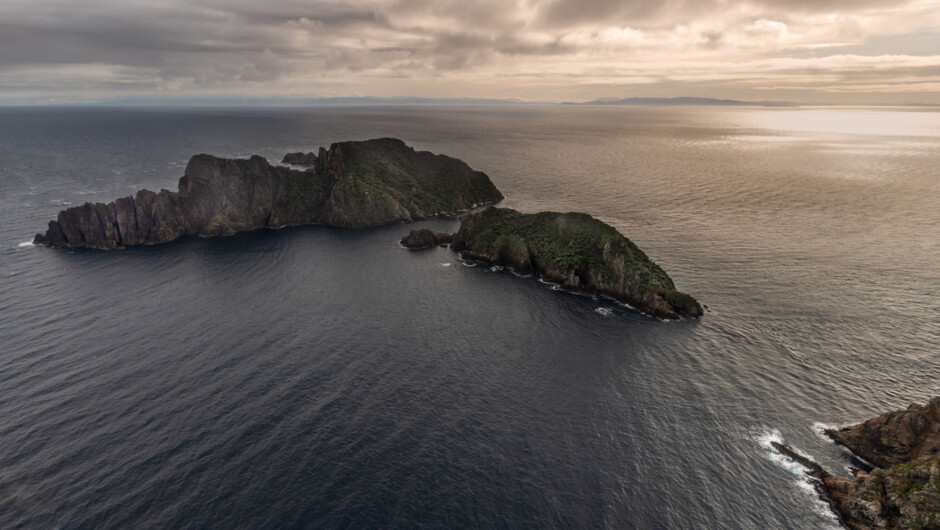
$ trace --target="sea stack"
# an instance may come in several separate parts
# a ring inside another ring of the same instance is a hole
[[[445,246],[451,242],[453,237],[452,234],[436,233],[427,229],[413,230],[407,235],[400,240],[400,244],[405,247],[414,250],[418,250],[430,248],[439,245]]]

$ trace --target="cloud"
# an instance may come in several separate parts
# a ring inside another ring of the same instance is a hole
[[[468,96],[589,99],[598,96],[645,95],[691,86],[755,97],[792,87],[837,95],[847,93],[920,93],[925,100],[940,100],[929,88],[936,80],[940,18],[935,0],[698,0],[352,0],[348,1],[254,0],[170,0],[139,3],[120,0],[5,0],[0,6],[0,100],[18,98],[28,90],[39,99],[66,96],[95,100],[160,92],[184,97],[221,95],[310,96],[354,94],[375,95]]]

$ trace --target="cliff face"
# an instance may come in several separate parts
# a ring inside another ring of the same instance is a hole
[[[821,497],[828,501],[844,526],[853,530],[872,529],[940,529],[940,400],[938,396],[925,405],[911,405],[907,410],[891,412],[851,427],[826,432],[834,439],[876,466],[870,473],[855,471],[854,478],[831,474],[810,459],[781,444],[773,443],[777,450],[802,465],[813,478]]]
[[[846,525],[853,529],[890,528],[940,529],[940,457],[913,461],[883,469],[877,469],[868,474],[859,472],[855,478],[829,475],[823,479],[833,498]]]
[[[925,456],[940,453],[940,397],[932,399],[927,405],[912,404],[906,410],[890,412],[856,425],[836,430],[827,430],[826,434],[875,466],[886,468]]]
[[[352,228],[415,220],[453,213],[501,200],[503,196],[484,173],[473,170],[462,161],[442,155],[415,151],[396,139],[379,139],[367,141],[335,143],[327,150],[321,148],[318,155],[304,155],[313,167],[305,172],[272,166],[263,158],[256,156],[246,160],[229,160],[206,155],[196,155],[190,160],[176,192],[140,190],[135,196],[122,198],[108,204],[91,203],[61,211],[44,234],[37,234],[34,243],[57,247],[63,246],[107,248],[167,242],[188,235],[216,236],[260,228],[302,224],[316,224]]]
[[[889,529],[905,529],[916,528],[927,530],[940,528],[940,456],[929,457],[884,469],[875,469],[871,473],[857,472],[854,478],[831,474],[810,459],[777,442],[771,442],[776,450],[803,466],[809,476],[815,479],[814,484],[821,497],[827,501],[843,525],[852,530]]]
[[[649,314],[666,319],[678,319],[681,313],[692,318],[702,316],[702,308],[694,298],[678,291],[669,276],[628,239],[608,225],[586,214],[545,212],[527,215],[510,209],[488,208],[484,211],[465,216],[453,240],[452,248],[468,258],[506,266],[521,274],[539,274],[547,281],[558,283],[568,290],[607,295]]]

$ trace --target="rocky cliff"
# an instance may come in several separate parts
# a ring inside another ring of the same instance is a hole
[[[877,467],[886,468],[926,456],[940,453],[940,396],[925,405],[912,404],[905,410],[889,412],[856,425],[826,432],[834,440]]]
[[[520,274],[539,274],[547,281],[561,284],[566,289],[579,292],[604,294],[654,316],[666,319],[677,319],[682,315],[697,317],[702,316],[702,306],[692,297],[678,291],[669,276],[628,239],[608,225],[586,214],[545,212],[534,214],[523,214],[514,210],[492,208],[466,215],[453,239],[452,248],[467,258],[506,266]]]
[[[819,495],[828,502],[844,526],[853,530],[882,529],[940,529],[940,400],[938,396],[925,405],[911,405],[907,410],[891,412],[851,427],[826,432],[834,439],[876,466],[869,472],[854,470],[854,477],[839,476],[826,471],[816,463],[782,444],[774,443],[776,449],[804,467],[814,480]]]
[[[44,234],[37,234],[34,243],[54,246],[110,248],[167,242],[188,235],[215,236],[266,227],[309,224],[354,228],[417,220],[456,212],[499,201],[503,196],[484,173],[473,170],[460,160],[427,152],[417,152],[399,140],[386,138],[366,141],[337,143],[305,158],[313,167],[305,171],[272,166],[263,158],[257,156],[243,160],[230,160],[207,155],[196,155],[190,160],[176,192],[140,190],[135,196],[121,198],[109,204],[91,203],[61,211]]]

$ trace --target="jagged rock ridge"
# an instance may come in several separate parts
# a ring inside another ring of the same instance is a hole
[[[911,405],[907,410],[890,412],[854,426],[825,432],[833,439],[876,466],[869,472],[854,469],[854,478],[829,473],[816,463],[783,444],[772,443],[777,450],[803,466],[813,479],[820,496],[828,502],[844,526],[853,530],[918,528],[923,530],[940,529],[940,396],[925,405]]]
[[[671,278],[633,243],[610,226],[586,214],[546,212],[534,214],[523,214],[514,210],[489,207],[481,212],[465,215],[451,245],[466,258],[506,266],[520,274],[539,274],[547,281],[561,284],[566,289],[579,292],[604,294],[644,312],[663,319],[677,319],[682,315],[697,317],[702,316],[702,307],[694,298],[677,290]]]
[[[280,163],[301,166],[315,166],[318,159],[318,155],[312,152],[307,153],[299,152],[294,152],[292,153],[287,153],[282,159]]]
[[[192,157],[179,184],[177,192],[140,190],[135,196],[121,198],[109,204],[91,203],[61,211],[44,234],[37,234],[34,243],[54,246],[110,248],[167,242],[188,235],[215,236],[260,228],[304,224],[319,224],[338,227],[356,228],[423,219],[452,213],[499,201],[503,196],[484,173],[472,170],[466,163],[447,156],[415,151],[399,139],[384,139],[335,143],[328,150],[321,148],[318,155],[305,155],[313,167],[305,171],[272,166],[264,158],[257,156],[242,160],[223,159],[203,154]]]
[[[886,468],[925,456],[940,453],[940,396],[925,405],[912,404],[905,410],[889,412],[856,425],[839,429],[828,429],[825,433],[838,443],[848,448],[854,453],[876,466]]]

